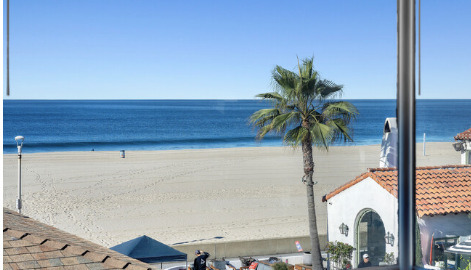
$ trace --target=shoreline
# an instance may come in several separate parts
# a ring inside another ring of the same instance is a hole
[[[112,150],[106,150],[108,149],[100,150],[96,150],[91,146],[91,150],[74,150],[66,151],[62,150],[56,151],[43,151],[25,152],[25,146],[23,149],[23,154],[33,154],[56,153],[83,152],[118,152],[122,150],[136,152],[150,152],[159,151],[157,152],[166,151],[181,151],[204,150],[231,149],[239,149],[262,148],[288,148],[292,149],[293,147],[287,145],[283,145],[280,138],[280,144],[276,145],[268,144],[264,142],[267,145],[242,146],[232,146],[210,147],[204,147],[182,148],[176,148],[168,149],[164,148],[158,149],[137,149],[122,147],[118,149]],[[379,145],[382,143],[364,144],[357,144],[349,143],[349,145],[337,145],[329,146],[329,148],[334,147],[351,147],[372,146]],[[3,155],[17,155],[17,150],[16,146],[10,148],[15,149],[10,153],[3,153]],[[300,148],[301,146],[297,147]]]
[[[285,146],[269,146],[265,147],[245,147],[177,150],[138,151],[126,150],[126,157],[121,159],[119,151],[76,151],[23,154],[22,164],[23,214],[96,243],[109,247],[129,240],[144,234],[169,245],[182,242],[210,243],[210,239],[220,236],[224,242],[245,241],[293,237],[308,235],[306,196],[305,185],[300,181],[303,173],[301,151]],[[371,168],[378,168],[380,145],[356,146],[332,146],[328,152],[314,149],[315,172],[314,176],[317,216],[319,235],[326,235],[326,205],[321,202],[321,197]],[[417,166],[460,164],[460,154],[454,151],[450,143],[427,143],[427,156],[422,156],[422,145],[417,145]],[[17,154],[4,154],[4,207],[14,210],[17,190]]]
[[[23,149],[23,154],[34,154],[57,153],[82,152],[118,152],[122,150],[136,152],[171,151],[185,151],[200,150],[233,149],[266,148],[276,148],[280,147],[285,148],[293,148],[290,146],[281,144],[281,138],[278,145],[269,144],[265,141],[261,141],[267,145],[241,146],[232,146],[210,147],[206,147],[178,148],[144,149],[137,149],[122,147],[118,149],[110,150],[106,149],[102,150],[95,150],[92,145],[89,150],[74,150],[42,151],[38,151],[28,152],[27,145]],[[381,141],[376,143],[358,144],[354,143],[356,142],[339,145],[332,145],[328,148],[345,147],[352,147],[375,146],[381,146]],[[3,155],[17,155],[17,150],[16,145],[13,147],[8,147],[12,149],[12,152],[3,153]],[[454,143],[456,140],[451,140],[447,141],[426,141],[426,144],[432,143]],[[423,142],[417,142],[416,145],[418,146],[423,144]]]
[[[45,154],[52,153],[60,154],[73,153],[80,153],[84,152],[88,153],[91,152],[110,153],[121,152],[119,151],[124,150],[127,152],[142,152],[146,153],[151,152],[159,152],[190,151],[198,151],[203,150],[205,151],[231,149],[237,149],[248,150],[256,148],[256,149],[263,148],[280,148],[293,149],[293,147],[286,145],[275,146],[273,145],[267,145],[265,146],[242,146],[224,147],[202,148],[189,148],[173,149],[139,150],[127,149],[113,150],[82,150],[60,151],[32,152],[28,153],[23,149],[22,154],[25,155]],[[380,144],[366,144],[364,145],[339,145],[329,146],[329,148],[348,147],[353,147],[376,146],[380,147]],[[12,153],[6,153],[2,154],[7,156],[10,155],[17,156],[16,152]],[[449,143],[447,142],[437,142],[440,143]],[[301,146],[298,146],[299,150],[300,150]],[[431,143],[437,143],[436,141]],[[296,152],[298,149],[295,149]],[[313,149],[315,148],[313,145]],[[15,148],[16,151],[16,145]]]

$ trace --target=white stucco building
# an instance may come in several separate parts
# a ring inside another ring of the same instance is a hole
[[[457,135],[453,138],[458,142],[454,144],[455,150],[460,151],[461,153],[461,164],[471,164],[471,128]]]
[[[383,260],[385,254],[393,252],[396,259],[398,255],[398,246],[397,242],[398,230],[397,173],[396,168],[379,168],[369,170],[353,180],[324,196],[323,201],[327,203],[328,219],[328,241],[338,241],[351,244],[354,248],[352,264],[356,268],[362,255],[368,252],[372,265],[379,265]],[[435,250],[435,245],[444,241],[451,245],[458,242],[460,238],[471,235],[471,218],[467,218],[471,210],[471,166],[461,165],[454,165],[450,166],[424,167],[416,169],[416,201],[418,221],[421,232],[421,242],[424,264],[431,264],[441,253]]]

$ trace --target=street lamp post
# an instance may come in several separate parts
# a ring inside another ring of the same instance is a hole
[[[19,213],[21,214],[22,205],[21,196],[21,162],[22,152],[21,154],[24,137],[22,136],[17,136],[16,135],[15,140],[17,144],[18,152],[18,197],[16,203],[17,208]]]

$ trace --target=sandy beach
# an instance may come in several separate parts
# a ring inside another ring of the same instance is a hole
[[[119,151],[109,152],[56,152],[28,154],[25,146],[22,160],[23,214],[94,242],[109,247],[145,234],[163,243],[170,244],[200,240],[201,243],[215,241],[214,237],[224,237],[216,241],[231,241],[303,236],[308,235],[306,195],[305,186],[301,180],[303,173],[301,152],[288,147],[268,147],[159,151],[126,151],[126,157],[121,159]],[[364,146],[331,147],[329,152],[315,150],[315,188],[319,233],[326,234],[326,205],[320,201],[322,196],[370,168],[378,168],[380,145]],[[432,165],[460,164],[460,156],[449,143],[427,143],[427,154],[423,156],[422,144],[417,145],[417,166]],[[4,155],[3,194],[4,206],[14,210],[17,193],[17,155]]]

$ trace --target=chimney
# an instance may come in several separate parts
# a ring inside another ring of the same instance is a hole
[[[383,131],[382,143],[381,145],[380,158],[379,167],[382,168],[397,167],[397,142],[398,138],[397,125],[397,118],[386,118]]]

